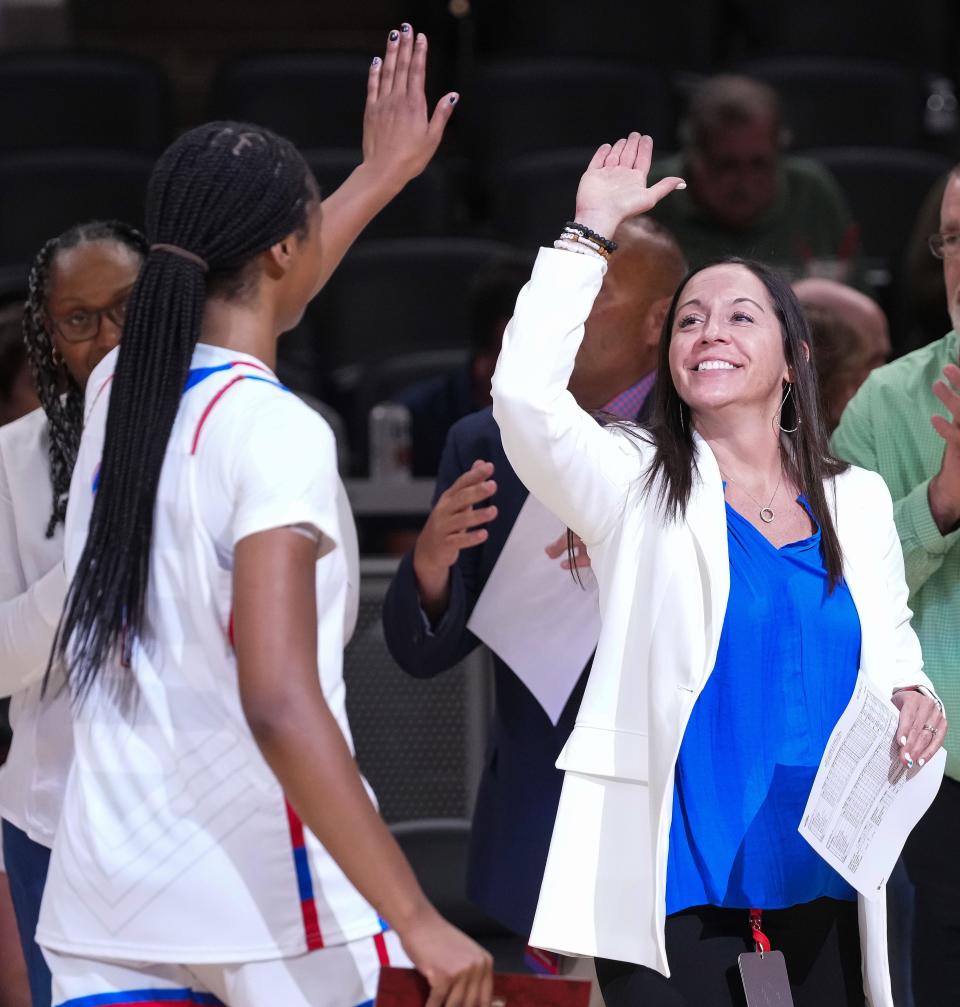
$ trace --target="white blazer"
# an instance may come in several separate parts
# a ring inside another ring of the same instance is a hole
[[[667,521],[641,484],[653,450],[616,430],[602,428],[577,405],[567,388],[586,320],[602,281],[606,265],[595,257],[543,248],[507,329],[493,384],[493,407],[507,456],[527,488],[586,541],[599,585],[603,629],[576,725],[556,764],[566,773],[531,939],[532,945],[572,955],[597,956],[645,965],[669,976],[664,939],[666,872],[676,761],[689,715],[715,664],[729,591],[729,564],[723,485],[715,458],[704,440],[697,438],[697,471],[684,522]],[[911,627],[902,557],[889,493],[879,475],[853,468],[835,479],[828,491],[844,556],[844,575],[861,620],[861,672],[890,692],[899,686],[931,684],[923,673],[919,643]],[[893,1007],[887,958],[885,898],[859,903],[865,991],[872,1007]]]
[[[55,690],[44,700],[41,696],[43,678],[67,588],[63,562],[63,525],[59,523],[50,539],[45,534],[52,507],[47,417],[41,408],[0,429],[0,696],[13,695],[9,713],[14,736],[7,760],[0,770],[0,815],[40,844],[51,847],[61,808],[63,786],[72,756],[72,732],[66,695]]]

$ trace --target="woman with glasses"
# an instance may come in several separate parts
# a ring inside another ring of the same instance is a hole
[[[45,243],[31,268],[23,328],[30,367],[42,407],[0,429],[0,693],[12,697],[10,716],[14,734],[9,755],[0,772],[0,811],[5,861],[35,1007],[50,1003],[50,975],[34,934],[72,746],[69,713],[64,695],[44,702],[41,682],[66,592],[63,558],[63,525],[70,481],[82,430],[84,388],[94,367],[119,343],[126,301],[137,279],[147,247],[142,235],[120,222],[93,222],[77,226]]]

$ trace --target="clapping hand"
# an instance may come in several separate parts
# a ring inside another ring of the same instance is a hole
[[[649,211],[662,199],[675,189],[685,188],[686,184],[680,177],[667,177],[648,188],[647,179],[652,157],[653,142],[651,137],[633,132],[626,138],[622,138],[612,145],[604,144],[597,151],[580,181],[576,202],[576,220],[608,238],[612,238],[617,226],[626,218]]]
[[[441,98],[432,115],[428,116],[425,91],[425,80],[428,43],[425,34],[415,34],[411,25],[404,23],[401,28],[390,32],[384,57],[375,59],[370,67],[363,130],[363,163],[397,191],[422,172],[436,152],[459,96],[452,92]]]
[[[937,414],[932,417],[932,424],[945,443],[944,454],[940,470],[930,483],[928,493],[931,512],[942,534],[946,535],[954,530],[960,522],[960,393],[960,369],[953,363],[944,368],[944,378],[934,383],[933,392],[949,411],[949,418]]]

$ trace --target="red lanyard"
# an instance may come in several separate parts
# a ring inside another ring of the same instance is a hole
[[[757,951],[762,954],[771,952],[771,942],[762,929],[762,910],[758,909],[750,909],[749,913],[751,932],[751,936]]]

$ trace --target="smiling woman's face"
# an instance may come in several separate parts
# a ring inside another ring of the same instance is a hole
[[[695,415],[707,415],[728,406],[751,406],[772,416],[780,405],[783,382],[789,380],[782,330],[766,287],[750,270],[739,264],[723,264],[702,270],[689,280],[679,298],[673,324],[669,354],[671,374],[677,391]]]

